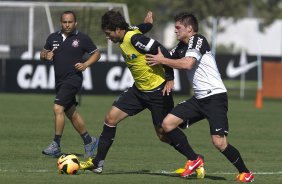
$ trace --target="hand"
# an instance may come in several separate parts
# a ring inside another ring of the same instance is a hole
[[[81,71],[86,71],[84,70],[88,67],[83,63],[77,63],[74,65],[77,70],[83,72]]]
[[[164,59],[164,57],[161,51],[160,47],[158,47],[158,54],[154,55],[150,54],[146,54],[146,57],[147,63],[149,66],[153,66],[158,64],[162,64],[162,62]]]
[[[51,51],[46,52],[45,59],[49,61],[53,61],[54,54],[53,50]]]
[[[170,94],[174,86],[174,80],[169,80],[171,81],[166,81],[166,83],[162,92],[163,92],[163,96],[168,95]]]
[[[145,18],[144,19],[144,23],[149,23],[153,24],[153,15],[152,11],[148,11],[148,12]]]
[[[44,59],[44,60],[53,61],[54,54],[54,50],[58,49],[56,48],[58,47],[55,47],[51,50],[42,49],[44,50],[42,52],[41,50],[40,57]]]

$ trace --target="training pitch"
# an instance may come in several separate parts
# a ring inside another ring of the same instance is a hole
[[[54,95],[22,94],[8,94],[0,93],[0,125],[0,184],[42,184],[65,183],[71,184],[80,183],[106,184],[110,183],[129,184],[191,184],[198,183],[209,184],[236,183],[235,178],[237,171],[212,145],[210,138],[208,124],[205,120],[193,125],[184,131],[195,151],[205,156],[205,166],[207,174],[205,179],[197,179],[193,176],[187,179],[180,178],[171,172],[178,168],[183,167],[186,161],[176,150],[158,140],[152,126],[150,114],[147,110],[133,117],[128,118],[119,124],[114,143],[110,150],[105,163],[104,171],[100,176],[89,172],[82,172],[78,175],[64,175],[58,174],[56,166],[57,158],[50,158],[41,154],[42,149],[46,147],[53,138],[54,128],[54,118],[52,110]],[[255,184],[282,184],[282,146],[281,142],[282,136],[281,132],[282,128],[282,100],[265,100],[262,109],[255,109],[253,99],[249,100],[229,99],[229,142],[238,148],[248,168],[255,172]],[[102,130],[104,118],[116,96],[105,96],[83,95],[81,105],[78,109],[86,122],[86,126],[90,134],[98,136]],[[62,152],[84,154],[82,141],[67,119],[62,142]],[[176,103],[187,98],[184,96],[175,96]]]

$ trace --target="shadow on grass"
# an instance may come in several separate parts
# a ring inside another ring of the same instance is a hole
[[[105,173],[103,173],[103,175],[126,174],[136,174],[153,175],[164,176],[173,177],[177,177],[181,179],[197,179],[196,175],[194,174],[186,178],[183,178],[179,176],[180,175],[172,172],[162,171],[156,171],[144,170],[140,170],[138,171],[108,171]],[[218,176],[207,175],[206,174],[205,179],[216,180],[226,180],[226,178]]]

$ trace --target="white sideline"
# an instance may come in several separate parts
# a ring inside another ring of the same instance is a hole
[[[282,174],[282,171],[278,171],[276,172],[253,172],[253,174],[258,175],[278,175]],[[234,173],[230,172],[207,172],[207,175],[222,175],[220,174],[225,175],[232,175],[236,174],[235,175],[239,173],[232,172]],[[168,174],[175,174],[175,172],[173,172],[161,170],[162,171],[152,172],[153,173]]]
[[[29,170],[31,169],[25,170],[7,169],[1,169],[0,167],[0,173],[6,173],[10,172],[17,173],[46,173],[51,172],[49,173],[56,172],[55,168],[54,170],[43,170],[45,169],[37,170]],[[252,172],[256,175],[281,175],[282,173],[282,171],[279,171],[275,172]],[[207,172],[207,175],[235,175],[239,173],[229,172]],[[165,174],[174,174],[176,173],[169,171],[162,170],[153,172],[155,171],[148,172],[148,173]]]

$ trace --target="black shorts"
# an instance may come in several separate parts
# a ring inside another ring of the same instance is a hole
[[[129,115],[130,116],[137,114],[143,110],[146,109],[150,110],[153,122],[154,125],[160,127],[162,122],[164,118],[172,109],[174,105],[173,97],[171,92],[169,96],[166,96],[168,95],[163,96],[162,91],[164,84],[163,85],[156,89],[149,92],[143,92],[136,88],[134,85],[127,90],[122,93],[114,102],[113,105]]]
[[[201,99],[196,99],[194,96],[191,98],[178,104],[170,113],[182,119],[183,123],[179,126],[182,128],[190,126],[190,125],[199,121],[203,119],[207,119],[209,123],[211,135],[228,135],[228,120],[227,116],[228,106],[228,99],[226,93],[220,93],[222,94],[217,94]]]
[[[79,91],[80,89],[76,87],[69,84],[60,84],[56,89],[56,95],[54,103],[63,106],[65,109],[66,112],[70,107],[74,105],[76,106],[78,104],[76,100],[76,95]]]

